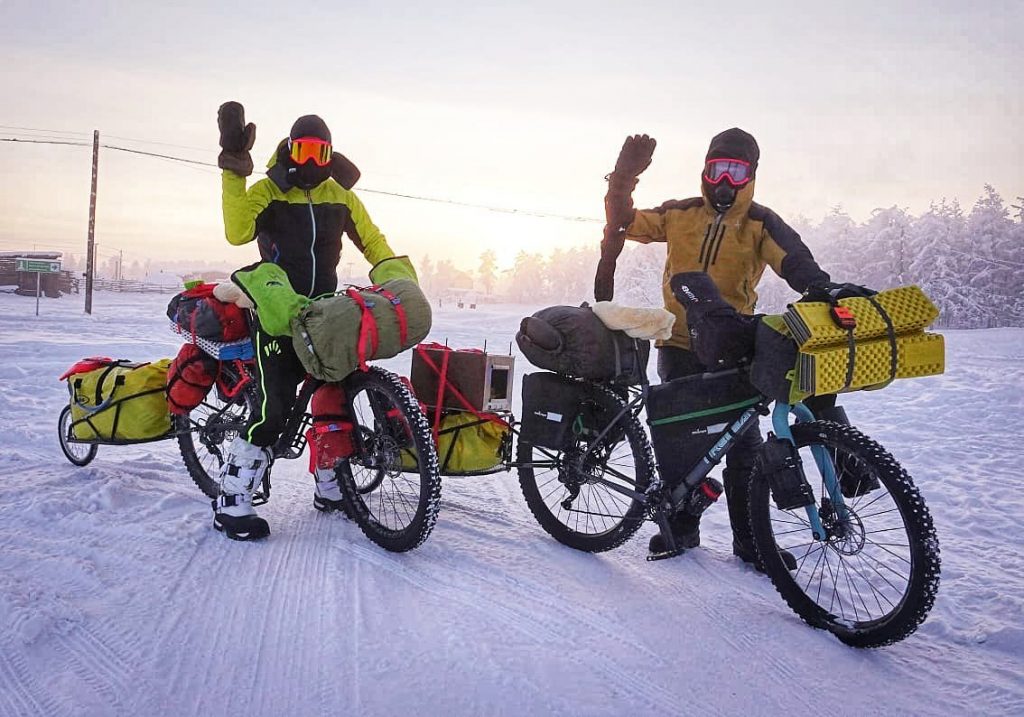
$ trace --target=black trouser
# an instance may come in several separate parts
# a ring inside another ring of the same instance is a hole
[[[751,473],[758,455],[758,450],[763,441],[758,424],[755,420],[738,438],[726,456],[726,467],[723,471],[723,480],[734,539],[740,542],[749,544],[752,540],[749,525],[748,501]],[[667,346],[658,348],[658,374],[662,382],[706,372],[707,368],[688,350]],[[835,405],[835,395],[810,398],[804,402],[814,413]]]
[[[274,337],[264,332],[257,322],[253,329],[256,370],[255,379],[258,397],[257,409],[251,418],[244,437],[251,443],[261,447],[272,447],[284,429],[295,402],[297,386],[305,378],[306,372],[294,350],[290,336]]]

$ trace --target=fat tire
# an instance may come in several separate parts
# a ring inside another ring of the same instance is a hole
[[[173,416],[174,427],[180,452],[187,471],[193,482],[207,497],[214,499],[218,497],[220,490],[219,475],[208,473],[196,450],[196,431],[190,419],[190,414]],[[240,425],[244,425],[254,413],[258,399],[255,388],[250,385],[243,388],[242,400],[245,407],[245,414],[241,416]],[[222,451],[226,448],[226,440],[219,443]],[[219,390],[214,386],[213,391]]]
[[[640,528],[645,518],[646,508],[642,502],[633,500],[620,521],[608,530],[598,533],[585,533],[575,530],[557,518],[545,502],[532,464],[534,445],[520,439],[517,448],[517,466],[520,487],[530,511],[540,526],[557,541],[576,550],[594,553],[607,551],[619,547],[631,538]],[[643,493],[657,474],[652,450],[644,428],[633,413],[623,418],[625,438],[629,443],[636,473],[636,490]],[[616,394],[602,387],[592,386],[591,397],[600,401],[603,406],[617,414],[625,405]],[[543,457],[557,453],[560,470],[563,466],[564,453],[544,449]]]
[[[830,631],[848,645],[865,648],[890,645],[911,635],[926,618],[934,602],[940,579],[940,558],[938,537],[925,502],[908,474],[882,446],[851,426],[827,421],[818,421],[793,425],[792,432],[797,447],[823,445],[855,456],[873,471],[890,495],[902,518],[910,550],[910,576],[902,599],[893,611],[877,619],[852,623],[826,610],[807,595],[784,563],[777,548],[771,522],[771,499],[768,481],[760,473],[759,467],[755,467],[749,497],[751,525],[755,546],[767,574],[786,603],[809,625]]]
[[[360,492],[348,461],[339,464],[336,472],[346,505],[346,513],[359,527],[366,537],[379,546],[391,552],[405,552],[417,548],[428,538],[437,520],[441,497],[441,480],[439,464],[430,426],[417,399],[397,375],[378,367],[371,367],[367,372],[355,372],[343,381],[345,392],[351,399],[363,391],[372,390],[385,395],[404,417],[411,430],[411,436],[418,460],[418,471],[402,474],[419,476],[419,493],[415,511],[408,525],[400,529],[393,529],[379,522],[373,515],[364,500],[371,492]],[[372,434],[373,426],[359,426]],[[353,420],[358,422],[359,418],[353,411]]]
[[[65,406],[60,413],[58,421],[58,434],[60,447],[66,458],[73,464],[80,467],[86,466],[93,460],[97,453],[99,447],[95,444],[91,444],[84,454],[80,456],[75,453],[72,449],[72,445],[86,445],[84,444],[73,444],[69,442],[69,433],[71,422],[71,410],[70,406]]]

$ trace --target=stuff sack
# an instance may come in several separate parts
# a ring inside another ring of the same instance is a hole
[[[522,320],[516,339],[519,348],[533,365],[556,373],[598,381],[612,381],[630,384],[638,383],[645,374],[650,350],[649,341],[631,338],[623,332],[610,330],[589,306],[585,304],[579,307],[559,306],[545,308]]]
[[[740,371],[734,369],[725,371],[692,375],[650,387],[646,408],[652,443],[661,475],[671,485],[682,479],[717,441],[728,426],[746,410],[761,400],[761,394],[744,379]]]
[[[493,414],[481,414],[477,416],[470,412],[459,412],[446,413],[440,418],[436,440],[438,458],[442,474],[447,475],[489,471],[501,464],[503,447],[510,433],[509,425]],[[403,448],[401,457],[403,471],[413,471],[419,469],[416,451],[411,448]]]
[[[344,389],[339,384],[324,384],[314,392],[310,402],[310,411],[313,423],[306,433],[307,441],[310,448],[309,471],[314,474],[317,468],[326,469],[334,469],[339,461],[350,458],[355,453],[355,426],[349,415]]]
[[[176,415],[185,415],[201,404],[216,381],[218,374],[218,362],[194,344],[184,344],[170,365],[167,380],[167,400],[170,412]]]
[[[217,284],[202,284],[175,295],[168,304],[167,315],[175,326],[197,337],[216,342],[230,342],[244,339],[250,337],[250,327],[248,313],[235,304],[223,302],[214,297],[213,291]]]
[[[166,397],[166,385],[170,358],[150,363],[132,363],[124,360],[112,361],[98,368],[66,374],[70,396],[70,404],[74,437],[79,440],[94,440],[116,442],[131,442],[159,438],[171,430],[171,418]]]
[[[432,318],[429,303],[417,284],[409,279],[396,279],[377,286],[361,289],[352,288],[341,294],[311,302],[290,320],[293,346],[304,368],[313,376],[327,382],[339,382],[358,368],[364,368],[369,360],[390,358],[416,345],[429,334]]]

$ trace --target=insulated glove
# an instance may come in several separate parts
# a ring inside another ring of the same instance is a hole
[[[687,272],[674,275],[670,280],[670,287],[674,296],[686,310],[687,325],[693,351],[700,362],[710,369],[715,369],[736,365],[753,354],[758,317],[743,315],[725,301],[710,276],[702,272]]]
[[[221,105],[218,111],[218,124],[220,135],[219,144],[223,150],[218,157],[218,166],[222,169],[228,170],[242,177],[250,176],[254,170],[250,151],[254,145],[256,126],[252,123],[245,124],[244,108],[239,102],[230,101]]]
[[[873,296],[879,292],[863,286],[850,283],[837,283],[828,282],[821,284],[816,284],[809,287],[802,296],[801,301],[812,302],[834,303],[839,300],[844,298]]]
[[[656,140],[644,134],[629,136],[625,140],[616,162],[613,174],[633,178],[637,177],[650,165],[656,144]]]

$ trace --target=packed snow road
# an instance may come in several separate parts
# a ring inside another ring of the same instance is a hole
[[[931,618],[904,643],[875,651],[857,651],[800,622],[765,579],[733,557],[724,505],[705,518],[702,547],[672,561],[645,562],[649,525],[619,550],[597,556],[577,553],[553,541],[532,521],[513,474],[444,480],[441,515],[433,534],[419,550],[400,555],[383,552],[340,516],[316,513],[305,459],[275,465],[272,501],[260,509],[272,527],[270,539],[256,544],[233,543],[212,530],[209,503],[190,482],[172,441],[133,447],[101,447],[94,463],[79,469],[66,462],[56,442],[56,419],[68,393],[57,378],[75,359],[93,354],[144,360],[174,355],[178,346],[163,317],[167,296],[99,294],[92,317],[82,314],[81,296],[43,301],[38,319],[33,299],[0,293],[0,716],[131,715],[511,714],[883,714],[887,715],[1024,714],[1024,501],[1019,490],[1024,402],[1024,330],[947,332],[947,372],[943,377],[900,382],[880,393],[851,395],[844,401],[854,422],[892,451],[915,478],[933,513],[942,545],[943,579]],[[507,347],[525,307],[437,310],[432,338],[456,346]],[[407,373],[407,356],[386,364]]]

